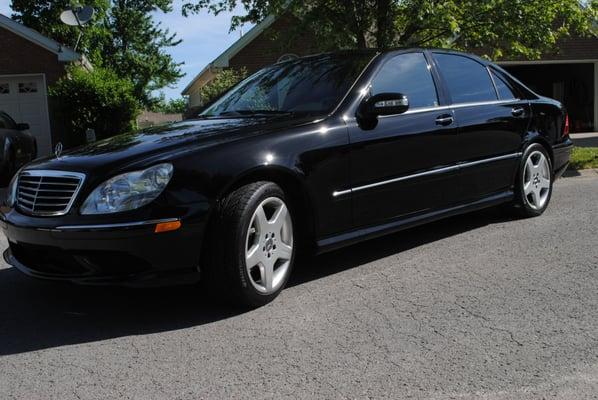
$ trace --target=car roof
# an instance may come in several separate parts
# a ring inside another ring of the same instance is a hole
[[[322,57],[327,57],[368,56],[387,55],[395,53],[420,51],[440,52],[469,57],[485,65],[491,63],[489,60],[480,57],[474,54],[452,49],[440,48],[412,47],[394,47],[396,48],[382,49],[375,48],[359,49],[351,49],[317,53],[296,58],[299,59],[310,59]]]

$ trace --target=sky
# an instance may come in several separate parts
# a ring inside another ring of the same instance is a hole
[[[241,37],[239,30],[229,33],[231,15],[241,14],[243,10],[239,8],[231,13],[222,13],[216,16],[204,12],[186,18],[181,15],[181,7],[185,0],[174,0],[174,12],[167,14],[157,12],[154,16],[157,21],[161,22],[163,27],[175,33],[184,41],[176,47],[167,50],[173,57],[175,61],[185,63],[182,67],[182,72],[186,74],[173,88],[165,88],[163,92],[167,98],[179,98],[181,92],[194,77],[209,63]],[[0,0],[0,13],[10,16],[10,0]],[[245,26],[245,32],[251,27]]]

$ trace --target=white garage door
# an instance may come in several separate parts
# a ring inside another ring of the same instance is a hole
[[[30,126],[30,132],[37,138],[38,152],[38,156],[47,155],[51,153],[51,134],[48,113],[47,94],[43,75],[20,75],[18,76],[0,76],[0,109],[6,112],[18,123],[28,123]]]

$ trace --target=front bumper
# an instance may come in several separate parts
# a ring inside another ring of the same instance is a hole
[[[28,275],[43,279],[70,281],[83,284],[138,285],[158,285],[196,282],[199,278],[200,251],[205,223],[203,219],[182,220],[182,227],[175,231],[154,234],[155,224],[160,221],[146,221],[127,223],[109,224],[58,226],[54,228],[16,225],[11,219],[11,215],[3,215],[0,219],[0,227],[8,239],[9,247],[3,254],[6,262]],[[24,217],[20,214],[14,219],[21,219]]]

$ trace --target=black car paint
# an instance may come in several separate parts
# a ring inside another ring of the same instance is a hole
[[[14,173],[21,167],[32,160],[37,156],[37,147],[35,138],[28,130],[28,125],[23,123],[18,125],[7,113],[0,111],[0,117],[2,125],[6,124],[10,125],[4,127],[0,126],[0,156],[2,157],[0,161],[0,177],[6,181],[1,183],[7,184]]]
[[[86,283],[125,283],[182,273],[192,274],[201,269],[201,249],[210,223],[218,223],[214,211],[225,194],[243,182],[270,180],[279,183],[290,195],[291,207],[301,213],[302,231],[320,252],[421,223],[510,200],[519,159],[513,158],[481,165],[475,168],[456,168],[447,173],[427,175],[406,181],[351,193],[352,188],[406,175],[436,170],[486,158],[521,152],[532,141],[544,143],[553,155],[553,167],[557,173],[567,166],[571,141],[562,135],[565,110],[558,102],[537,96],[513,79],[513,83],[527,98],[517,101],[477,106],[474,113],[468,113],[468,107],[450,107],[450,96],[441,79],[429,50],[401,50],[382,54],[372,54],[372,61],[335,110],[323,116],[272,116],[198,119],[112,138],[64,153],[60,158],[48,157],[28,165],[26,169],[46,169],[83,172],[87,178],[69,214],[58,217],[32,217],[7,207],[1,209],[2,226],[13,249],[22,245],[53,252],[92,258],[102,252],[113,255],[112,261],[126,254],[128,262],[148,266],[138,271],[124,269],[122,273],[91,270],[79,276],[42,273],[19,262],[12,251],[4,255],[8,261],[33,276],[65,279]],[[432,67],[442,109],[380,117],[375,127],[364,128],[355,115],[362,98],[361,92],[386,60],[405,51],[424,51]],[[108,215],[79,215],[79,207],[97,185],[115,175],[148,167],[165,161],[173,163],[175,173],[166,190],[153,203],[136,210]],[[178,231],[155,234],[151,225],[115,228],[109,225],[171,218],[181,219],[183,227]],[[436,117],[448,114],[454,118],[454,124],[442,126],[435,122]],[[511,114],[514,106],[525,107],[524,116],[515,117]],[[400,120],[401,130],[393,125]]]

